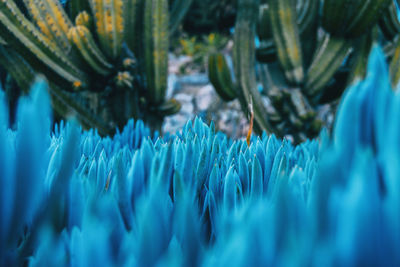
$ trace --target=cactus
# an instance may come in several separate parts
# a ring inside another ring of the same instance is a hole
[[[269,14],[272,31],[277,50],[278,58],[285,72],[285,76],[290,83],[297,85],[302,83],[304,78],[304,74],[301,50],[300,42],[299,27],[297,23],[296,2],[291,0],[283,0],[279,1],[269,1]]]
[[[116,127],[122,127],[129,118],[142,119],[158,130],[164,117],[179,111],[180,105],[178,101],[164,99],[167,85],[168,45],[169,31],[168,0],[147,1],[143,0],[111,0],[107,1],[97,0],[72,0],[67,3],[69,13],[66,12],[58,0],[23,0],[31,21],[26,17],[14,1],[0,1],[0,32],[2,39],[0,43],[0,62],[14,79],[24,92],[28,91],[35,74],[42,73],[49,82],[53,107],[60,117],[75,115],[85,127],[96,127],[102,135],[112,133]],[[173,9],[180,17],[188,10],[186,5],[177,0]],[[176,27],[179,22],[174,20],[172,24]]]
[[[168,37],[168,9],[167,2],[162,0],[153,0],[149,1],[146,1],[144,11],[145,18],[144,37],[144,45],[145,57],[144,62],[146,73],[146,81],[148,89],[148,97],[150,102],[156,104],[160,104],[163,100],[165,96],[168,64],[168,39],[164,37]],[[156,21],[151,17],[156,16]]]
[[[386,56],[392,61],[390,68],[393,87],[396,87],[400,80],[400,69],[398,62],[400,47],[398,40],[400,29],[395,1],[387,0],[372,0],[367,2],[360,0],[262,0],[239,0],[234,37],[234,78],[226,73],[232,73],[225,61],[228,56],[217,52],[209,56],[209,79],[221,97],[228,101],[238,98],[244,111],[248,113],[248,103],[253,102],[255,130],[272,132],[280,136],[290,136],[297,142],[316,136],[324,124],[318,112],[321,106],[328,103],[336,106],[337,101],[347,86],[364,77],[366,66],[366,61],[373,43],[380,42],[385,48]],[[253,40],[259,39],[259,44],[256,48]],[[260,83],[263,90],[259,92]],[[216,65],[217,60],[223,62]]]

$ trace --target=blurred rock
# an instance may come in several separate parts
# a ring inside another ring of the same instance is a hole
[[[218,96],[213,87],[211,84],[209,84],[205,86],[201,88],[200,87],[198,94],[194,97],[195,101],[197,110],[202,111],[204,111],[208,109],[212,103],[212,102],[216,100]]]
[[[246,136],[248,129],[248,122],[245,114],[243,114],[239,101],[235,100],[230,102],[224,102],[217,94],[212,86],[209,82],[207,74],[205,73],[194,72],[188,75],[179,75],[180,68],[192,60],[190,57],[182,56],[177,57],[171,54],[170,58],[168,87],[167,94],[168,98],[173,97],[181,103],[182,107],[179,113],[173,116],[169,116],[165,118],[163,126],[163,133],[174,133],[181,130],[188,120],[193,120],[196,116],[201,118],[208,123],[215,121],[216,129],[225,133],[232,138],[242,138]]]
[[[172,98],[175,93],[179,91],[181,87],[179,83],[179,80],[176,74],[173,73],[168,76],[168,82],[166,96],[167,99]]]
[[[194,96],[191,95],[186,93],[179,93],[175,95],[174,94],[174,98],[179,101],[183,104],[183,103],[192,102],[194,97]]]
[[[181,67],[192,61],[192,59],[191,57],[182,55],[183,56],[175,56],[174,54],[170,53],[169,56],[169,66],[168,70],[170,74],[180,74],[181,72]]]
[[[182,106],[180,112],[182,114],[193,114],[194,110],[193,96],[192,96],[188,94],[180,93],[181,94],[177,94],[174,98],[180,102]]]
[[[192,114],[194,110],[194,108],[193,103],[188,102],[186,103],[182,103],[181,112],[181,113],[186,114]]]
[[[205,85],[209,83],[209,80],[207,74],[203,73],[196,73],[194,74],[182,76],[180,77],[179,81],[181,84],[198,85]]]
[[[172,134],[177,132],[181,130],[188,120],[190,120],[194,118],[195,116],[192,114],[184,114],[178,113],[178,114],[171,116],[169,116],[165,118],[162,130],[165,133],[170,133]]]

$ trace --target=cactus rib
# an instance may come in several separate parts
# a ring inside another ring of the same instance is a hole
[[[163,103],[157,107],[157,113],[163,116],[166,116],[176,114],[181,108],[181,104],[175,99],[171,99]]]
[[[123,4],[122,0],[92,0],[90,1],[96,24],[97,31],[100,43],[100,45],[105,53],[112,59],[116,59],[120,54],[122,46],[124,22],[123,21]]]
[[[226,62],[225,56],[221,53],[216,53],[209,56],[208,63],[208,69],[209,77],[210,81],[221,98],[226,101],[230,101],[236,98],[236,93],[234,86],[229,68]]]
[[[143,2],[142,0],[126,0],[124,3],[124,14],[123,12],[125,25],[124,28],[124,34],[125,40],[129,48],[135,53],[137,52],[135,48],[136,44],[136,39],[139,38],[135,35],[139,35],[137,28],[141,24],[139,19],[143,16],[142,11],[140,8],[140,4],[141,6]]]
[[[84,26],[88,28],[88,29],[91,28],[91,18],[87,11],[81,11],[75,18],[75,25],[78,26]]]
[[[0,45],[0,61],[1,65],[5,67],[7,71],[15,80],[20,88],[26,93],[30,87],[35,77],[35,73],[33,69],[18,53],[6,46]]]
[[[392,85],[392,87],[396,90],[398,86],[400,81],[400,39],[398,39],[396,45],[395,52],[394,50],[394,55],[391,61],[390,68],[390,74]]]
[[[154,104],[162,103],[165,96],[167,81],[168,59],[168,49],[169,45],[167,36],[168,36],[168,0],[150,0],[145,3],[144,35],[145,63],[146,78],[149,101]]]
[[[259,13],[258,20],[256,28],[257,35],[260,39],[261,40],[267,40],[271,38],[272,38],[272,34],[270,26],[270,22],[269,13],[270,12],[268,4],[262,4],[259,9]]]
[[[359,80],[364,78],[366,74],[366,71],[368,56],[370,53],[374,40],[373,34],[371,30],[371,33],[368,34],[362,38],[358,41],[358,45],[351,63],[351,69],[348,80],[348,84],[350,84],[354,83]]]
[[[66,67],[76,71],[77,69],[70,60],[69,62],[67,55],[59,47],[55,45],[26,18],[19,9],[16,4],[12,1],[6,1],[4,2],[0,2],[0,11],[8,20],[12,22],[15,27],[23,34],[38,46],[41,50],[46,51],[47,55],[56,61],[60,61],[67,66]],[[9,23],[4,26],[9,26]]]
[[[270,0],[270,18],[274,39],[278,54],[278,58],[286,77],[289,82],[297,85],[303,83],[304,75],[302,55],[299,32],[297,21],[296,8],[293,0]]]
[[[69,30],[72,26],[72,23],[66,14],[59,1],[49,0],[34,0],[36,4],[39,8],[41,12],[41,17],[37,18],[43,21],[47,21],[53,36],[61,50],[69,52],[70,46],[67,35]]]
[[[26,6],[33,19],[38,26],[41,31],[59,50],[63,51],[64,54],[69,54],[71,47],[67,37],[67,33],[72,24],[71,22],[60,5],[59,1],[47,0],[24,0]]]
[[[88,64],[91,67],[98,73],[102,75],[107,75],[111,72],[113,67],[111,63],[108,62],[106,58],[101,51],[97,46],[89,30],[84,26],[77,26],[72,28],[71,27],[69,34],[68,34],[71,41],[75,45],[77,49]]]
[[[32,66],[40,72],[45,74],[49,74],[49,78],[54,80],[57,83],[64,81],[71,84],[77,81],[86,82],[84,74],[75,67],[72,62],[68,60],[66,56],[56,48],[50,46],[46,37],[35,28],[33,24],[26,19],[12,1],[0,1],[0,31],[4,39],[6,39],[8,44],[12,45],[15,50]]]
[[[68,1],[69,5],[69,9],[70,13],[72,19],[76,17],[79,13],[84,11],[89,12],[90,10],[90,5],[88,0],[70,0]]]
[[[380,28],[387,39],[391,40],[400,33],[400,22],[398,18],[397,9],[396,5],[393,1],[385,10],[380,20],[379,19],[379,24]]]
[[[376,23],[379,19],[379,15],[383,10],[389,6],[391,0],[366,0],[364,1],[356,1],[354,9],[357,12],[353,12],[351,19],[349,23],[346,27],[345,36],[352,38],[357,37],[364,33],[368,28]]]
[[[256,21],[259,1],[247,0],[238,0],[238,11],[235,29],[234,40],[234,58],[235,74],[237,78],[237,85],[239,97],[239,100],[243,109],[248,112],[248,103],[250,103],[250,98],[252,98],[256,130],[260,131],[264,130],[268,132],[272,132],[272,127],[264,114],[268,114],[263,104],[261,96],[257,89],[254,65],[255,61],[255,46],[254,42]]]
[[[269,37],[272,37],[272,33],[270,30],[270,24],[269,13],[270,11],[268,5],[265,4],[260,6],[260,15],[257,27],[258,36],[261,40],[260,45],[256,50],[256,56],[257,60],[264,63],[268,63],[276,60],[276,53],[277,55],[276,47],[274,41]],[[313,21],[315,25],[315,18],[318,13],[319,0],[304,0],[301,5],[299,13],[297,16],[297,22],[299,29],[300,35],[303,36],[313,23]],[[308,35],[304,37],[306,41],[311,41]],[[303,50],[307,50],[303,46]]]
[[[308,70],[305,86],[305,93],[312,97],[318,97],[322,89],[329,81],[337,70],[341,65],[343,61],[350,51],[352,46],[352,42],[348,40],[341,38],[336,38],[327,34],[326,34],[322,42],[320,47],[317,51],[314,57],[311,65]]]
[[[319,2],[319,0],[306,0],[302,1],[301,9],[297,16],[297,22],[299,26],[299,30],[300,34],[301,34],[315,22],[315,18],[318,14]]]

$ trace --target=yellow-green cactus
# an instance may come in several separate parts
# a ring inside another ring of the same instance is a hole
[[[23,90],[27,88],[35,75],[41,73],[49,80],[54,110],[64,117],[73,114],[77,116],[84,126],[97,128],[103,134],[111,133],[116,126],[123,126],[128,119],[132,117],[143,119],[151,118],[152,124],[157,117],[160,122],[164,117],[178,111],[181,105],[175,100],[165,100],[165,92],[167,85],[168,47],[168,0],[69,0],[69,15],[65,11],[58,0],[23,0],[33,22],[24,15],[13,0],[0,0],[0,7],[0,62],[9,72]],[[178,5],[174,8],[186,9],[187,5]]]
[[[113,64],[109,63],[106,57],[98,47],[94,40],[93,36],[88,29],[84,26],[78,25],[80,26],[72,27],[69,31],[68,36],[69,40],[73,43],[82,56],[94,71],[99,74],[103,75],[107,75],[111,73],[113,68]]]
[[[97,32],[99,39],[100,44],[103,50],[110,58],[115,59],[120,55],[122,47],[124,26],[123,17],[123,0],[90,0],[91,5],[96,27]]]
[[[71,22],[58,1],[46,0],[24,0],[29,11],[31,15],[43,34],[44,34],[51,40],[55,42],[60,49],[69,51],[70,45],[67,36],[69,30],[72,26]]]
[[[146,82],[149,90],[148,93],[149,100],[156,104],[160,104],[163,100],[165,96],[167,76],[168,62],[168,5],[167,1],[161,0],[147,0],[145,4],[144,15],[145,13],[144,43],[145,59],[144,61],[146,73]]]
[[[84,26],[88,28],[88,30],[91,26],[92,19],[91,18],[87,11],[83,11],[79,13],[78,14],[75,19],[75,25],[78,26]]]

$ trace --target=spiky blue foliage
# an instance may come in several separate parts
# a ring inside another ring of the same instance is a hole
[[[181,133],[167,138],[149,137],[150,133],[141,122],[129,122],[123,131],[112,138],[101,138],[95,131],[83,132],[74,123],[60,124],[50,135],[49,102],[44,81],[38,81],[31,96],[22,100],[19,106],[16,130],[9,130],[4,95],[0,95],[0,266],[27,263],[32,266],[197,266],[283,266],[370,265],[395,266],[400,264],[400,136],[400,95],[391,90],[383,53],[376,46],[371,54],[367,78],[348,90],[341,104],[332,138],[324,132],[319,140],[308,141],[298,146],[271,136],[253,137],[250,147],[244,140],[233,141],[197,119],[187,123]]]

